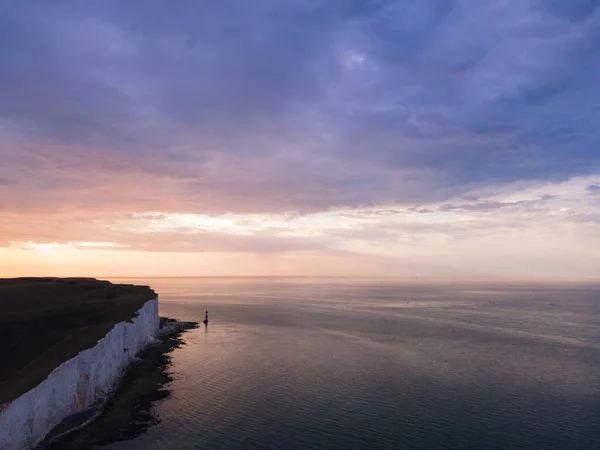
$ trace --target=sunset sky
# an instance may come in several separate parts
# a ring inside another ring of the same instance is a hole
[[[45,275],[70,276],[186,276],[201,275],[600,276],[600,2],[596,0],[164,0],[40,1],[0,1],[0,276]]]

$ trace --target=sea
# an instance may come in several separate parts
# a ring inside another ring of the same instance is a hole
[[[208,310],[209,324],[184,333],[184,344],[171,353],[169,396],[151,405],[157,423],[136,438],[103,446],[104,450],[227,449],[591,449],[600,450],[600,283],[592,281],[401,278],[155,278],[112,281],[150,285],[159,295],[161,315],[187,321],[202,321]]]

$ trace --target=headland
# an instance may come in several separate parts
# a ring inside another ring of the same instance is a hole
[[[147,286],[121,285],[89,278],[18,278],[0,280],[0,394],[0,447],[7,450],[32,448],[39,444],[49,432],[74,415],[86,415],[106,399],[117,382],[142,350],[154,341],[159,331],[158,302],[156,293]]]

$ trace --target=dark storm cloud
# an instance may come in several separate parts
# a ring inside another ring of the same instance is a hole
[[[468,191],[473,184],[490,184],[521,180],[555,180],[599,171],[600,113],[597,81],[600,77],[600,21],[598,1],[520,0],[399,0],[189,1],[3,2],[0,7],[0,152],[0,186],[0,208],[31,209],[56,205],[117,210],[153,210],[262,212],[323,209],[338,205],[441,201]]]

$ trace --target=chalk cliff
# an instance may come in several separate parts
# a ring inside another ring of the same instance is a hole
[[[136,354],[153,341],[159,329],[158,302],[156,295],[148,289],[141,294],[131,295],[131,287],[125,287],[124,304],[120,303],[118,293],[109,295],[111,303],[98,302],[98,296],[91,298],[74,298],[68,305],[76,304],[79,309],[85,304],[88,311],[90,303],[103,312],[117,305],[118,312],[102,315],[94,314],[78,321],[76,325],[62,323],[62,333],[56,345],[63,343],[59,356],[67,355],[82,346],[87,347],[54,368],[39,384],[0,406],[0,449],[5,450],[17,450],[33,448],[41,442],[48,433],[66,418],[94,407],[105,398],[124,371],[134,360]],[[27,373],[27,369],[36,371],[42,364],[37,361],[57,352],[51,345],[42,355],[14,367],[11,373],[5,372],[4,393],[11,391],[16,394],[24,389],[20,380],[12,379],[17,372]],[[110,330],[90,347],[90,340],[98,330]],[[70,335],[86,337],[70,343]],[[140,308],[132,313],[126,309],[141,304]],[[109,284],[111,291],[120,286]],[[126,318],[120,322],[112,323],[117,318]],[[77,282],[70,286],[70,290],[77,288]],[[155,297],[146,301],[149,292]],[[0,288],[0,302],[2,293]]]

